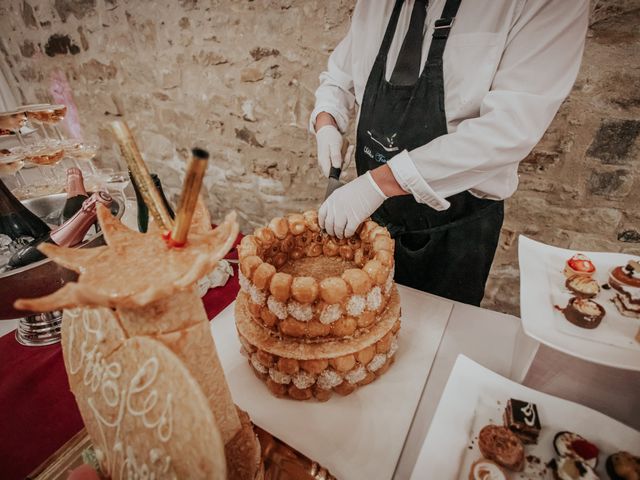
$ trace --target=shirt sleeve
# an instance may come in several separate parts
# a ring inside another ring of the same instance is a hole
[[[327,70],[320,74],[320,85],[315,93],[316,100],[315,107],[310,116],[309,128],[311,132],[315,134],[315,123],[317,115],[323,111],[332,115],[336,121],[339,130],[344,134],[348,126],[350,117],[355,105],[355,97],[353,85],[351,54],[352,31],[352,25],[346,36],[337,46],[330,56],[328,62]]]
[[[509,33],[504,51],[490,90],[481,102],[479,117],[461,121],[456,131],[442,136],[409,152],[405,150],[387,162],[397,181],[404,190],[412,194],[419,203],[427,204],[437,210],[443,210],[449,207],[446,197],[471,189],[494,176],[505,166],[519,162],[526,157],[541,138],[574,84],[580,65],[585,41],[589,10],[587,0],[572,1],[560,0],[533,1],[528,0]]]

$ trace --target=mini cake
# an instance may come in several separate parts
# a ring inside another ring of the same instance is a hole
[[[554,478],[557,480],[599,480],[600,478],[592,467],[578,459],[571,457],[561,457],[553,461],[554,468],[553,469]]]
[[[566,319],[571,323],[579,327],[587,329],[594,329],[598,327],[602,320],[605,314],[604,308],[593,300],[585,298],[572,297],[569,301],[568,305],[563,309],[560,309],[563,313]]]
[[[556,452],[560,457],[569,457],[577,459],[583,462],[593,468],[597,468],[599,451],[598,447],[579,435],[572,432],[564,431],[556,434],[553,444]]]
[[[616,292],[613,301],[620,313],[625,316],[635,318],[640,318],[640,262],[632,260],[624,267],[620,266],[613,269],[610,274],[609,279],[609,284]]]
[[[482,458],[472,464],[469,474],[469,480],[506,480],[506,476],[504,472],[495,462]]]
[[[487,425],[481,429],[478,438],[478,446],[483,456],[490,460],[494,461],[499,465],[513,471],[519,472],[523,471],[525,462],[524,451],[524,446],[520,439],[509,429],[503,426]]]
[[[607,472],[611,480],[635,480],[640,479],[640,457],[637,457],[627,452],[622,451],[611,455],[607,458],[606,467]]]
[[[566,280],[565,285],[567,288],[577,296],[583,298],[594,298],[600,291],[600,287],[597,281],[591,277],[580,275],[573,275]]]
[[[396,353],[400,311],[399,298],[393,281],[394,243],[387,230],[370,221],[365,222],[353,238],[338,239],[320,231],[315,210],[304,213],[275,218],[266,226],[243,238],[238,248],[239,253],[241,290],[236,303],[236,323],[243,350],[255,372],[275,395],[304,400],[314,397],[319,400],[327,400],[333,391],[344,395],[372,381],[387,370]]]
[[[572,276],[577,275],[591,277],[595,274],[596,269],[594,265],[590,259],[583,254],[578,253],[565,262],[564,275],[568,278]]]
[[[509,399],[503,415],[504,425],[517,435],[525,444],[536,444],[541,428],[538,412],[535,404],[514,399]]]

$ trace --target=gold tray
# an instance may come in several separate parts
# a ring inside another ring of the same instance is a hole
[[[265,469],[264,480],[337,480],[326,469],[267,432],[254,425],[254,430],[258,437],[261,446],[263,461]],[[92,443],[84,427],[26,478],[26,480],[66,480],[69,471],[83,464],[82,453],[85,449],[92,447]]]

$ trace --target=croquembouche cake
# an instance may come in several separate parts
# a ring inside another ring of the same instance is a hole
[[[346,395],[371,382],[387,371],[394,360],[400,323],[400,308],[399,297],[394,281],[394,243],[387,230],[371,220],[366,221],[352,238],[339,239],[321,231],[315,210],[272,219],[269,224],[244,237],[238,247],[240,270],[239,276],[241,288],[235,307],[236,325],[243,351],[255,373],[276,396],[301,400],[316,399],[324,402],[335,392]]]

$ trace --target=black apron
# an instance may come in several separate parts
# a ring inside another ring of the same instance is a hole
[[[395,280],[399,283],[454,300],[479,306],[484,294],[484,288],[494,256],[503,219],[503,202],[477,198],[466,191],[447,198],[451,205],[447,210],[437,211],[426,205],[416,202],[412,194],[390,198],[371,216],[376,222],[387,227],[396,241],[395,262]],[[385,80],[387,56],[395,31],[403,0],[397,0],[390,19],[378,54],[368,79],[363,97],[357,133],[356,164],[358,175],[380,166],[402,151],[415,149],[448,132],[445,112],[442,58],[449,32],[461,0],[447,0],[441,19],[437,20],[425,67],[414,86],[394,86]]]

